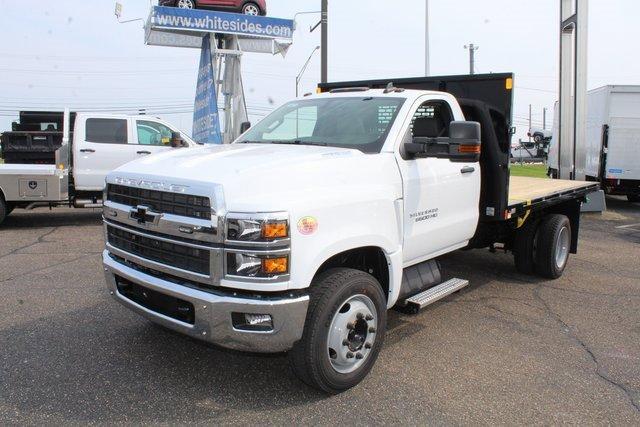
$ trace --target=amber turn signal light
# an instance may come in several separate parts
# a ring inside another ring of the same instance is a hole
[[[460,145],[459,148],[459,153],[480,153],[481,151],[481,146],[479,145]]]
[[[279,258],[270,258],[262,259],[262,269],[264,273],[269,274],[282,274],[287,273],[288,269],[288,257],[281,257]]]
[[[284,238],[288,237],[288,232],[287,221],[270,221],[262,224],[262,237],[268,239]]]

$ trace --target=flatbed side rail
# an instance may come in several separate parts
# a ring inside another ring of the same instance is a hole
[[[585,186],[553,193],[527,201],[523,201],[512,204],[509,205],[509,212],[513,218],[513,216],[519,216],[526,213],[528,211],[535,211],[549,206],[558,204],[567,201],[582,198],[595,191],[599,190],[599,184],[594,182],[592,185]]]

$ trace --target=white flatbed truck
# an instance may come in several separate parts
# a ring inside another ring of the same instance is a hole
[[[275,110],[229,145],[169,153],[125,165],[108,174],[104,219],[106,242],[103,261],[108,291],[120,304],[163,326],[224,347],[251,352],[288,352],[292,368],[302,381],[329,393],[338,393],[359,383],[370,371],[384,342],[388,308],[397,307],[416,311],[468,285],[464,278],[442,277],[437,257],[462,248],[501,248],[514,252],[517,270],[551,279],[559,277],[577,248],[581,203],[597,183],[509,177],[512,74],[493,74],[334,83],[319,86],[323,93],[294,100]]]
[[[105,179],[108,172],[132,160],[184,146],[195,147],[196,143],[187,138],[183,138],[173,126],[159,119],[141,115],[136,116],[112,115],[97,113],[82,113],[78,114],[67,112],[39,112],[31,114],[41,118],[43,129],[33,129],[4,132],[1,137],[4,163],[0,164],[0,225],[14,209],[31,209],[38,207],[72,206],[78,208],[101,208]],[[26,111],[20,116],[29,117]]]

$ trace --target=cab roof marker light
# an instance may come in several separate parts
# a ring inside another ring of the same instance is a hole
[[[510,77],[505,80],[505,88],[508,90],[512,90],[513,88],[513,78]]]

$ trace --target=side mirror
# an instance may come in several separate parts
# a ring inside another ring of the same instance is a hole
[[[463,121],[454,121],[450,123],[449,132],[450,137],[413,137],[411,142],[405,143],[404,152],[413,157],[426,158],[430,157],[435,158],[444,158],[449,159],[453,162],[476,162],[480,160],[481,146],[481,130],[479,122]]]
[[[251,125],[251,122],[247,121],[246,122],[242,122],[240,128],[240,132],[243,133],[250,129]]]
[[[171,147],[176,148],[185,147],[188,145],[183,139],[180,133],[181,132],[172,132],[172,136],[170,142]]]

